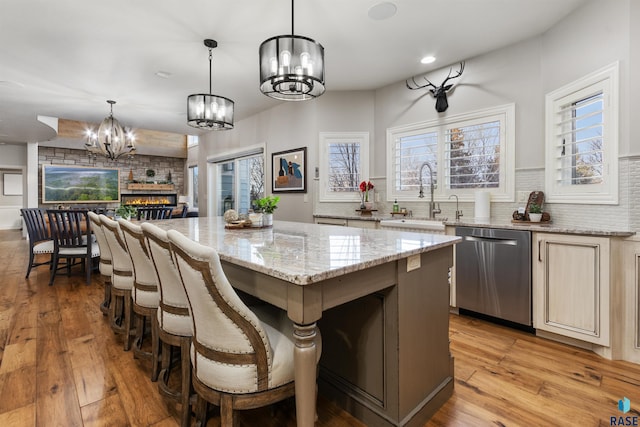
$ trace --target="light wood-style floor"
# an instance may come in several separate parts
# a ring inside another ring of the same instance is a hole
[[[102,283],[96,278],[91,286],[86,286],[81,275],[57,277],[53,287],[47,286],[49,269],[45,266],[35,268],[28,280],[24,279],[29,247],[18,231],[0,231],[0,426],[177,426],[179,416],[176,405],[162,398],[148,376],[149,362],[133,358],[132,352],[123,352],[121,338],[114,336],[99,308],[103,295]],[[603,359],[589,352],[538,338],[532,335],[473,319],[451,315],[451,351],[455,358],[455,394],[429,422],[427,426],[610,426],[610,417],[622,415],[617,410],[617,400],[625,396],[631,400],[632,416],[640,415],[640,365]],[[295,404],[288,401],[273,408],[249,411],[240,416],[241,426],[295,426]],[[362,426],[360,422],[320,396],[318,409],[319,427]],[[219,426],[219,419],[213,417],[208,426]]]

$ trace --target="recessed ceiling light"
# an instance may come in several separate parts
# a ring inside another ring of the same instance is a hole
[[[425,56],[419,61],[423,64],[430,64],[434,62],[435,62],[436,58],[433,56]]]
[[[157,76],[162,78],[167,79],[172,75],[170,72],[162,71],[158,71],[154,74]]]
[[[384,20],[390,18],[396,14],[397,8],[395,4],[388,2],[381,2],[371,7],[368,12],[369,17],[374,20]]]

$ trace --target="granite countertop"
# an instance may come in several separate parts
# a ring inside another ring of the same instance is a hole
[[[534,232],[540,232],[581,235],[587,235],[609,237],[627,237],[635,235],[635,232],[626,230],[603,230],[588,228],[582,228],[578,226],[562,226],[551,223],[513,223],[509,220],[491,220],[486,223],[478,223],[471,221],[454,221],[441,218],[445,226],[463,226],[485,228],[495,228],[521,230],[528,230]],[[399,220],[403,219],[422,220],[427,218],[413,217],[408,217],[385,215],[365,217],[357,215],[345,215],[315,214],[313,218],[325,218],[346,219],[372,221],[378,221],[391,219],[395,219]]]
[[[510,221],[491,221],[487,223],[478,223],[470,221],[444,221],[445,226],[462,226],[482,228],[495,228],[519,230],[526,230],[534,232],[559,233],[564,234],[587,235],[609,237],[628,237],[636,234],[632,231],[614,230],[600,230],[585,228],[554,225],[553,223],[513,223]]]
[[[263,228],[225,229],[222,217],[200,217],[153,221],[154,224],[165,230],[174,229],[204,245],[210,246],[217,250],[221,259],[299,285],[309,284],[401,259],[413,255],[427,252],[451,245],[459,241],[460,237],[400,231],[357,228],[282,221],[274,221],[273,227]]]

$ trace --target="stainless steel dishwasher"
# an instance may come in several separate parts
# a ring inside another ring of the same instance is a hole
[[[456,227],[456,235],[462,237],[462,242],[456,245],[456,300],[458,308],[527,326],[532,328],[531,245],[531,233],[527,231],[487,228],[465,227]]]

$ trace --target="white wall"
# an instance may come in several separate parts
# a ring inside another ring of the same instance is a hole
[[[222,132],[212,132],[200,137],[200,155],[199,160],[200,184],[200,212],[205,206],[206,191],[204,183],[209,181],[202,172],[206,170],[206,158],[244,146],[266,143],[266,151],[267,193],[271,193],[272,186],[271,153],[307,146],[307,194],[297,193],[278,193],[281,197],[276,214],[277,219],[308,222],[313,222],[313,203],[316,193],[315,169],[318,165],[318,148],[319,132],[334,131],[366,131],[374,134],[374,95],[372,91],[346,91],[344,92],[329,92],[314,101],[278,103],[272,108],[246,119],[235,122],[234,130]]]
[[[25,144],[4,144],[0,146],[0,230],[7,229],[17,229],[21,228],[22,223],[19,210],[24,206],[23,196],[8,195],[4,195],[2,190],[4,184],[3,179],[4,173],[14,173],[23,175],[23,183],[26,182],[25,172],[27,160],[27,152]],[[23,184],[23,194],[25,194],[25,185]]]

